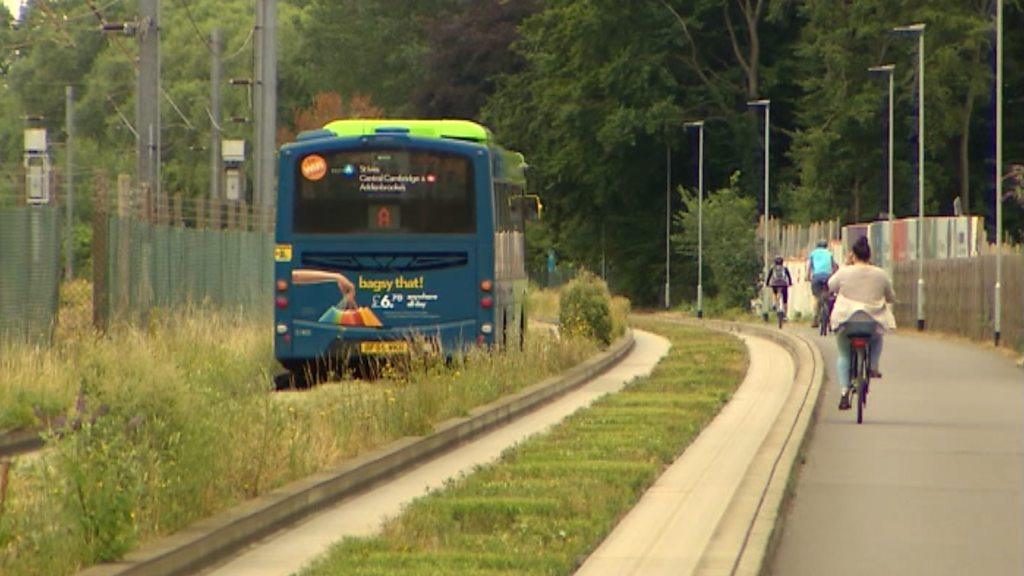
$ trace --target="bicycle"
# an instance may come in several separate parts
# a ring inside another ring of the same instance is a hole
[[[819,331],[821,336],[827,336],[830,330],[830,323],[829,319],[831,314],[831,308],[829,296],[827,293],[823,293],[819,296],[818,311]]]
[[[847,326],[847,337],[850,343],[851,349],[850,375],[851,389],[850,393],[857,396],[857,423],[862,424],[870,386],[870,342],[872,337],[873,323],[866,326]]]
[[[773,291],[771,308],[776,313],[778,326],[781,330],[782,328],[785,317],[785,313],[783,301],[779,293]],[[768,322],[768,315],[766,312],[765,317],[765,321]]]

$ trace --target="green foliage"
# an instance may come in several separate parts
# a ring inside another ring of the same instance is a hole
[[[745,307],[752,295],[760,265],[758,248],[755,235],[758,218],[756,201],[749,198],[743,198],[735,188],[730,187],[721,189],[709,194],[703,205],[703,259],[705,264],[704,287],[708,296],[719,298],[725,307]],[[695,194],[681,188],[680,192],[685,209],[675,215],[676,228],[682,231],[672,236],[676,253],[696,263],[698,251],[698,200]],[[732,181],[734,186],[737,181],[735,176]]]
[[[725,36],[722,3],[702,2],[682,8],[679,2],[624,3],[607,0],[562,0],[546,3],[544,11],[524,21],[516,48],[527,64],[521,72],[504,77],[483,115],[512,146],[523,151],[534,168],[532,180],[546,205],[543,240],[563,259],[594,269],[606,262],[610,286],[641,304],[656,302],[664,279],[664,233],[665,211],[666,152],[671,148],[671,169],[675,183],[686,173],[695,150],[684,141],[683,118],[715,116],[709,141],[709,177],[725,179],[738,165],[755,164],[756,148],[736,145],[740,141],[756,141],[755,118],[736,105],[746,97],[748,74],[720,62],[735,62],[733,43]],[[774,72],[779,55],[786,54],[792,33],[780,33],[793,27],[792,11],[778,8],[771,21],[754,26],[778,41],[761,49],[761,72],[771,71],[770,78],[761,78],[760,86],[776,86],[792,76]],[[733,12],[733,23],[740,27],[739,49],[746,52],[744,15]],[[680,13],[692,42],[672,13]],[[751,180],[759,180],[759,172],[752,172]]]
[[[613,333],[611,303],[611,296],[604,282],[589,272],[584,271],[562,289],[560,296],[559,322],[561,331],[566,334],[594,339],[606,345],[611,342]]]
[[[641,304],[657,302],[663,282],[665,171],[671,167],[672,183],[692,185],[695,146],[680,127],[683,120],[706,118],[706,183],[719,188],[737,169],[743,175],[734,188],[741,197],[759,198],[761,182],[760,115],[742,104],[753,96],[772,98],[772,211],[787,221],[872,219],[884,208],[885,82],[867,75],[868,65],[896,63],[896,214],[915,214],[914,42],[888,34],[893,24],[926,22],[926,194],[928,211],[948,213],[954,197],[969,195],[968,210],[991,214],[991,1],[901,0],[730,2],[715,0],[657,0],[646,4],[598,0],[505,1],[497,0],[289,0],[279,4],[279,113],[282,136],[296,127],[295,112],[309,107],[317,93],[337,93],[346,103],[363,94],[386,114],[480,116],[509,146],[524,151],[531,165],[531,187],[544,198],[546,217],[531,232],[530,268],[539,279],[546,248],[555,248],[562,263],[597,269],[605,262],[610,286]],[[64,86],[75,86],[77,104],[76,183],[83,215],[88,213],[94,174],[134,173],[135,137],[126,125],[134,121],[136,40],[97,32],[98,19],[86,0],[30,5],[17,27],[0,11],[0,71],[7,72],[0,90],[0,197],[7,201],[18,191],[23,116],[42,116],[55,144],[55,166],[63,171]],[[223,30],[224,79],[251,77],[253,8],[249,0],[195,0],[162,4],[164,189],[194,197],[204,195],[209,183],[209,35],[215,26]],[[1024,163],[1024,141],[1010,137],[1024,128],[1024,109],[1011,103],[1024,81],[1024,44],[1014,32],[1024,26],[1021,1],[1006,0],[1005,162]],[[247,90],[224,85],[224,117],[253,117]],[[1006,201],[1005,227],[1012,237],[1024,235],[1024,206]],[[99,7],[106,21],[131,21],[136,7],[116,3]],[[226,138],[251,138],[252,125],[223,122]],[[673,277],[672,286],[694,284],[692,277]],[[680,275],[693,272],[688,263],[673,263]]]
[[[517,27],[524,18],[537,11],[539,3],[535,0],[522,0],[511,2],[504,0],[477,0],[466,4],[448,18],[433,18],[427,28],[428,51],[424,58],[427,70],[424,80],[416,88],[413,95],[417,116],[431,118],[477,118],[488,97],[495,91],[498,77],[503,74],[511,74],[521,70],[523,59],[511,51],[511,44],[518,36]]]
[[[344,574],[348,575],[523,574],[571,574],[585,556],[600,543],[661,473],[686,447],[725,404],[741,380],[746,365],[743,344],[728,336],[665,322],[645,321],[641,326],[669,337],[673,347],[649,377],[638,379],[618,393],[605,396],[586,409],[578,411],[544,435],[536,436],[507,451],[499,462],[484,467],[410,504],[401,515],[387,523],[380,537],[346,539],[300,573],[304,576]]]
[[[927,25],[925,36],[926,208],[929,213],[951,213],[953,199],[961,195],[965,210],[976,213],[985,210],[990,203],[980,193],[990,186],[991,174],[984,161],[990,155],[988,130],[971,129],[990,124],[992,25],[992,3],[945,0],[923,3],[916,1],[863,0],[845,3],[817,0],[801,3],[799,13],[805,19],[798,51],[802,93],[791,155],[799,174],[799,189],[785,204],[796,211],[813,205],[851,221],[871,220],[885,208],[884,122],[888,104],[886,78],[871,78],[866,68],[885,63],[895,63],[895,182],[897,215],[916,214],[916,195],[900,192],[916,189],[916,98],[917,40],[890,34],[893,25],[923,22]],[[1008,2],[1008,14],[1020,10]]]
[[[295,63],[290,73],[305,99],[290,103],[292,108],[305,104],[309,94],[334,91],[344,95],[367,94],[390,115],[412,115],[412,96],[425,79],[428,70],[423,64],[428,55],[428,31],[431,23],[449,18],[459,2],[454,0],[310,0],[297,23],[298,41],[293,58],[285,61]]]

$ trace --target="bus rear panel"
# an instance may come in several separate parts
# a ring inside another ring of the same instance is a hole
[[[491,166],[489,147],[474,143],[389,134],[348,138],[326,137],[297,142],[282,148],[275,258],[275,354],[286,367],[318,358],[403,354],[420,345],[449,353],[470,345],[493,343],[496,301]]]

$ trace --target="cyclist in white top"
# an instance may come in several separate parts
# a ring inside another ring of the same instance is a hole
[[[873,378],[880,378],[879,363],[883,345],[883,333],[896,327],[895,320],[888,304],[895,302],[892,281],[883,269],[870,264],[871,250],[866,237],[861,237],[852,245],[853,264],[839,269],[828,281],[829,290],[838,295],[830,317],[832,327],[835,332],[838,352],[837,369],[842,395],[840,401],[839,410],[850,409],[849,393],[851,384],[849,372],[851,347],[846,331],[848,323],[866,321],[874,323],[874,331],[870,343],[869,370]]]

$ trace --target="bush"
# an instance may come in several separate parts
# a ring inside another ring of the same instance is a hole
[[[703,235],[704,289],[706,298],[719,298],[725,308],[746,309],[751,298],[756,296],[758,284],[756,279],[761,266],[756,235],[758,220],[757,204],[754,199],[743,197],[738,190],[738,174],[733,174],[729,187],[718,190],[708,195],[703,206]],[[682,191],[682,200],[687,209],[675,215],[675,226],[682,231],[673,235],[673,242],[677,254],[693,261],[697,260],[698,248],[697,222],[698,218],[698,199],[692,192]]]
[[[610,343],[613,335],[613,325],[611,307],[611,296],[605,283],[594,275],[585,271],[563,288],[560,298],[560,307],[559,322],[562,333],[594,339],[606,345]]]

